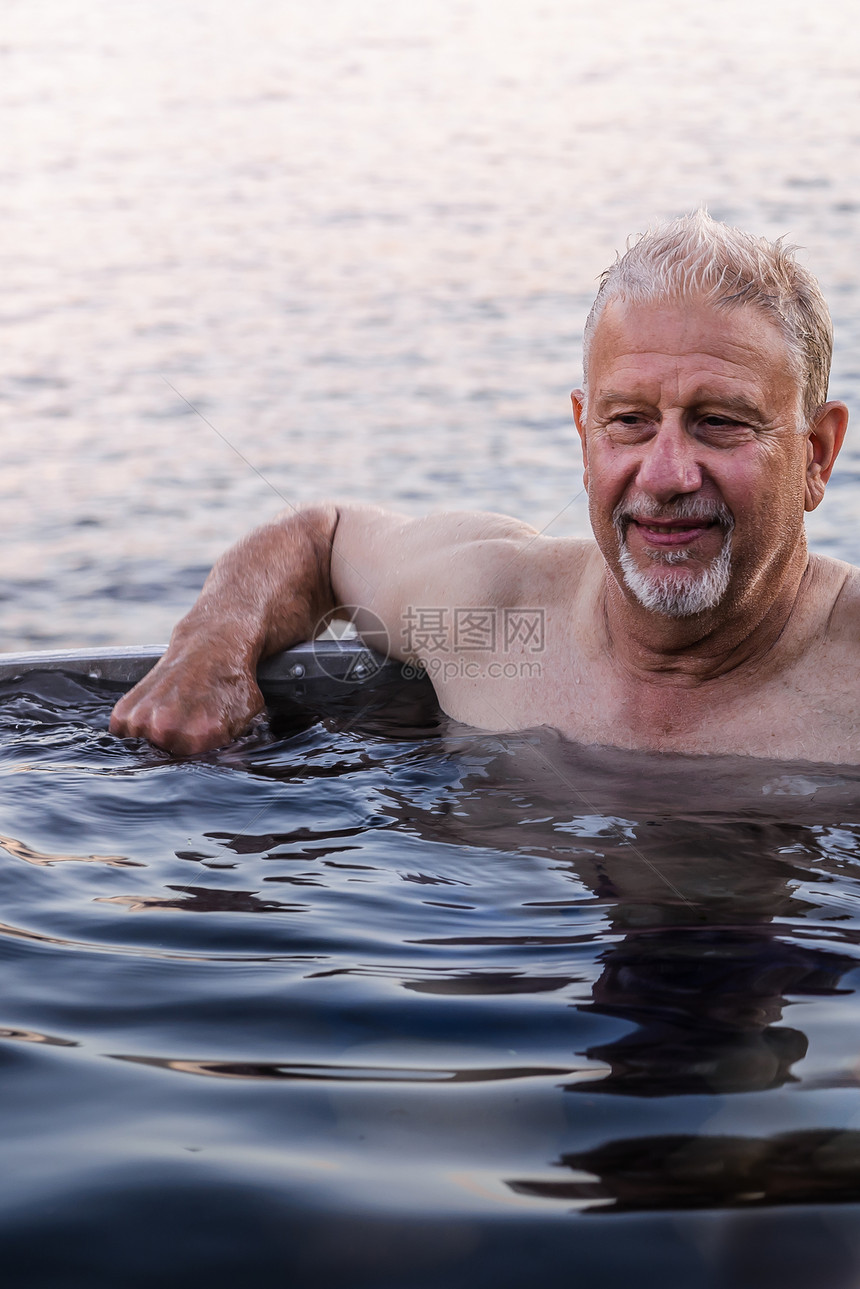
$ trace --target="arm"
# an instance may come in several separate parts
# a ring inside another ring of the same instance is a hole
[[[115,707],[110,729],[118,735],[143,737],[173,752],[186,755],[217,747],[242,731],[264,704],[254,676],[259,659],[313,636],[322,619],[346,606],[366,642],[404,657],[403,629],[407,607],[483,602],[499,581],[510,581],[520,551],[536,534],[529,526],[501,516],[475,513],[437,515],[417,520],[369,506],[316,506],[285,515],[252,533],[218,560],[191,612],[177,625],[162,661]],[[379,640],[378,623],[383,622],[388,639]]]
[[[321,618],[333,608],[329,559],[339,514],[334,506],[316,506],[288,514],[252,532],[222,556],[213,568],[195,605],[174,629],[166,654],[141,682],[118,702],[111,717],[111,731],[121,736],[142,737],[177,754],[191,754],[220,746],[242,731],[264,704],[254,677],[259,659],[311,637]]]

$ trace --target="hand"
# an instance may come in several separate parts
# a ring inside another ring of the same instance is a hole
[[[224,655],[206,639],[191,646],[171,647],[151,671],[116,704],[110,722],[110,731],[121,737],[140,737],[176,755],[191,755],[211,750],[225,744],[245,730],[253,718],[264,707],[264,701],[248,663]]]

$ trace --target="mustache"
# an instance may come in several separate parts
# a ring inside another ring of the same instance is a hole
[[[612,522],[623,537],[630,522],[646,519],[670,521],[687,520],[718,524],[728,533],[734,528],[734,517],[726,505],[719,500],[694,496],[686,496],[670,503],[660,503],[644,494],[625,498],[612,511]]]

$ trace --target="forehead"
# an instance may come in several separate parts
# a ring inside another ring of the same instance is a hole
[[[699,383],[726,392],[743,385],[745,392],[765,399],[797,396],[799,388],[788,347],[776,324],[756,307],[748,305],[726,308],[696,298],[637,304],[615,299],[606,306],[595,327],[589,362],[589,387],[594,396],[610,386],[677,386],[680,393]]]

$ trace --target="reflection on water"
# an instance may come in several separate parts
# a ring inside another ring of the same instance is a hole
[[[511,1189],[518,1194],[576,1203],[581,1208],[591,1201],[598,1212],[652,1211],[663,1208],[684,1210],[824,1203],[857,1203],[860,1199],[860,1133],[854,1130],[820,1130],[782,1133],[765,1141],[740,1137],[676,1135],[613,1142],[585,1152],[565,1154],[557,1163],[579,1176],[572,1180],[510,1182]]]
[[[572,746],[547,731],[485,736],[445,720],[422,685],[357,692],[317,712],[286,705],[257,733],[216,754],[183,762],[106,734],[112,693],[92,682],[45,674],[1,687],[2,832],[16,841],[2,852],[0,1072],[8,1182],[0,1188],[0,1249],[16,1284],[212,1283],[401,1286],[568,1285],[572,1259],[598,1289],[625,1285],[642,1269],[672,1289],[755,1286],[855,1289],[858,1277],[860,1058],[855,966],[860,956],[860,771],[737,759],[663,757]],[[146,1229],[147,1269],[128,1280],[128,1252]],[[127,863],[32,862],[92,854]]]

